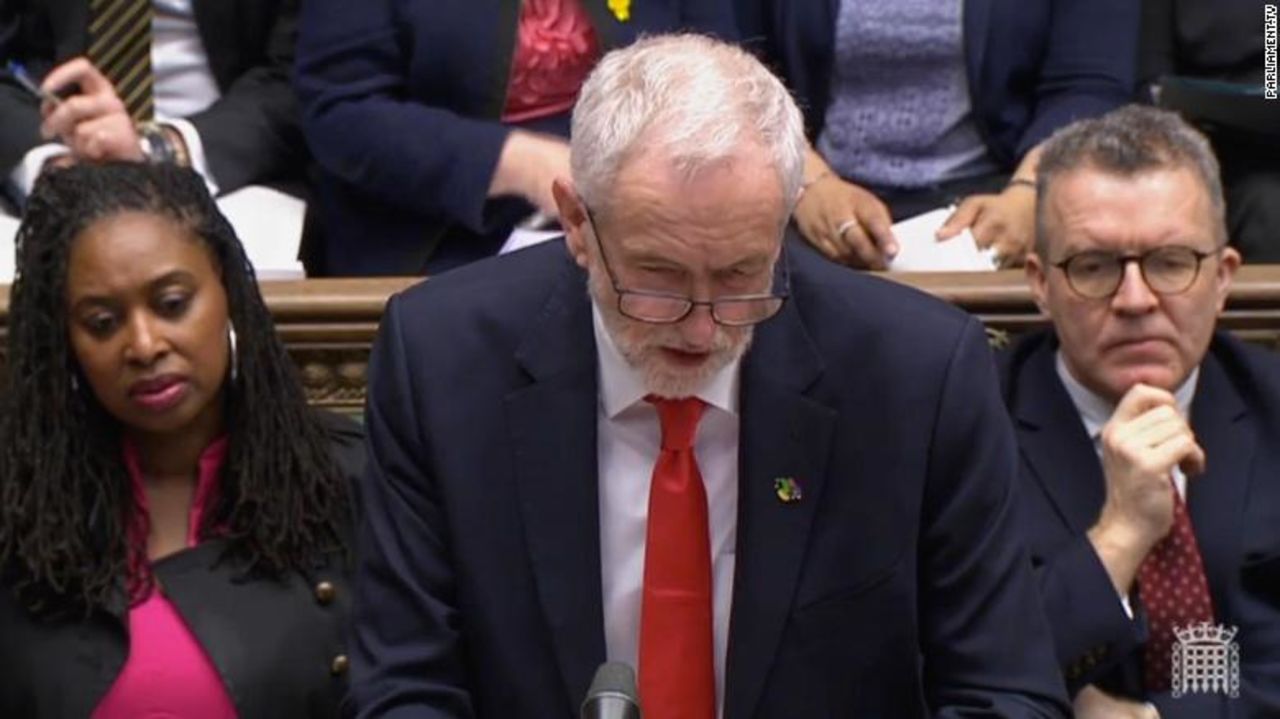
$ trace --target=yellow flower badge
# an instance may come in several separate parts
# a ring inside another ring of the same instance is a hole
[[[629,22],[631,15],[630,10],[631,4],[631,0],[607,0],[608,7],[619,22]]]

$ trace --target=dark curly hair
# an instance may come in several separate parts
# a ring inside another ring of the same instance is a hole
[[[119,163],[94,166],[81,165],[45,173],[31,196],[17,236],[16,277],[10,293],[7,376],[0,416],[0,564],[6,582],[31,611],[85,612],[108,606],[123,584],[134,602],[148,591],[152,578],[131,576],[129,566],[145,566],[145,546],[134,546],[127,529],[137,513],[121,451],[121,428],[84,383],[72,379],[78,368],[69,345],[65,296],[69,254],[75,238],[95,221],[122,212],[139,211],[169,218],[197,236],[216,260],[238,341],[235,351],[239,376],[224,391],[229,442],[218,503],[197,529],[203,539],[216,534],[227,542],[222,559],[242,563],[245,575],[280,577],[291,571],[307,572],[341,552],[349,508],[346,483],[329,450],[327,434],[307,405],[296,371],[279,340],[239,240],[195,172],[173,166]]]

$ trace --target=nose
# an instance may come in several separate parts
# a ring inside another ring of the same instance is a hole
[[[709,348],[713,343],[717,327],[709,305],[696,305],[691,312],[680,324],[680,331],[682,339],[688,348],[702,350]]]
[[[1121,281],[1112,300],[1112,306],[1118,312],[1126,314],[1142,314],[1150,311],[1159,305],[1159,298],[1151,289],[1142,274],[1139,263],[1135,261],[1125,262]]]
[[[125,356],[128,361],[146,366],[151,365],[168,351],[168,345],[156,319],[145,313],[138,312],[131,317],[128,323],[125,350]]]

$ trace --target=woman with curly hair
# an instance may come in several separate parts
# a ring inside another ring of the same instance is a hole
[[[0,716],[50,718],[173,716],[188,718],[338,716],[346,684],[342,626],[346,617],[350,478],[364,461],[355,423],[310,411],[293,368],[278,337],[240,244],[194,172],[164,165],[113,164],[73,167],[48,174],[34,191],[18,234],[16,276],[10,295],[8,369],[0,415],[0,638]]]

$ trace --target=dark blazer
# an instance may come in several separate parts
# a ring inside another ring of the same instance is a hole
[[[1141,677],[1141,643],[1146,639],[1145,616],[1140,602],[1134,601],[1135,621],[1127,618],[1106,572],[1084,533],[1096,520],[1104,501],[1105,483],[1097,453],[1055,369],[1056,340],[1048,332],[1031,335],[1001,357],[1001,379],[1018,436],[1022,460],[1020,493],[1021,517],[1056,640],[1058,657],[1072,692],[1089,683],[1126,696],[1153,701],[1165,718],[1280,717],[1280,440],[1280,357],[1218,333],[1203,361],[1192,409],[1191,426],[1207,456],[1207,472],[1188,481],[1188,508],[1203,557],[1218,622],[1238,627],[1242,685],[1240,699],[1227,699],[1217,695],[1143,696]]]
[[[1133,92],[1139,27],[1139,0],[963,0],[963,27],[966,73],[974,117],[994,159],[1011,169],[1026,152],[1057,129],[1078,118],[1098,115],[1128,102]],[[829,102],[837,16],[841,0],[736,0],[742,40],[769,60],[791,87],[804,113],[811,140],[820,134]]]
[[[496,252],[516,221],[532,210],[524,201],[492,202],[485,199],[509,128],[498,121],[504,107],[518,18],[519,0],[310,0],[303,4],[297,74],[307,140],[321,167],[318,189],[324,238],[322,273],[345,275],[434,273]],[[734,26],[730,0],[634,0],[629,22],[617,21],[604,0],[583,2],[604,51],[631,43],[639,34],[690,28],[733,38]],[[568,113],[533,123],[532,129],[568,136]]]
[[[853,273],[792,247],[792,299],[777,317],[758,327],[742,368],[736,565],[728,646],[724,716],[728,719],[855,717],[1061,716],[1067,710],[1047,628],[1011,512],[1015,452],[981,325],[953,307],[893,283]],[[595,669],[606,658],[597,490],[597,359],[585,275],[556,241],[429,279],[390,300],[372,358],[366,422],[370,462],[364,481],[353,635],[353,696],[361,718],[574,717]],[[780,502],[773,481],[794,477],[804,493],[797,503]]]
[[[207,109],[187,118],[199,131],[211,172],[224,193],[249,184],[300,177],[305,164],[305,148],[298,125],[296,97],[289,85],[289,69],[292,62],[298,0],[193,0],[196,24],[222,97]],[[16,59],[25,63],[29,72],[39,81],[54,66],[86,52],[88,0],[0,0],[0,61]],[[0,73],[0,172],[9,173],[29,149],[43,142],[38,133],[40,121],[38,101],[5,75]]]
[[[1139,63],[1140,98],[1147,100],[1146,88],[1168,74],[1254,85],[1262,84],[1264,69],[1264,23],[1258,16],[1262,5],[1252,0],[1226,0],[1210,3],[1193,0],[1142,0],[1143,11]]]
[[[155,575],[164,592],[212,660],[241,719],[326,718],[342,716],[347,682],[346,622],[351,602],[349,574],[338,560],[305,576],[291,575],[282,581],[238,579],[242,567],[228,562],[217,563],[225,543],[215,539],[165,557],[154,564]],[[89,717],[116,680],[126,660],[128,607],[122,594],[108,611],[96,611],[86,620],[38,621],[16,602],[8,587],[0,587],[0,669],[0,716],[51,719],[82,719]],[[362,430],[352,421],[328,418],[335,454],[343,471],[349,476],[360,474],[363,466]]]

